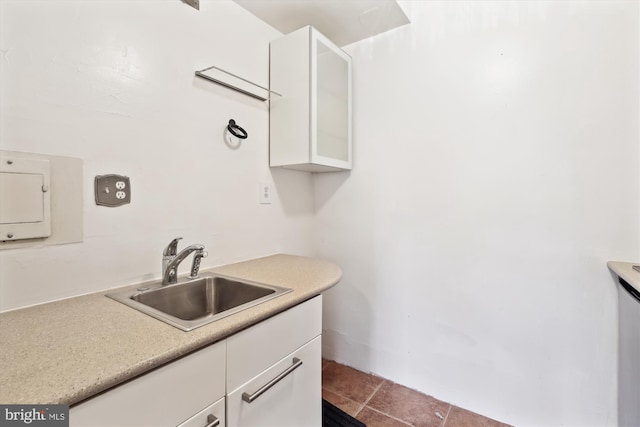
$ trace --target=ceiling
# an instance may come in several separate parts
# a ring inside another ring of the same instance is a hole
[[[234,0],[241,6],[282,33],[286,34],[307,25],[313,26],[339,46],[344,46],[369,37],[379,34],[406,24],[410,22],[395,0]]]

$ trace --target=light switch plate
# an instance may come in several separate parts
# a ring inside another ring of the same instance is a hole
[[[106,175],[100,175],[95,177],[95,196],[96,204],[102,206],[115,207],[130,203],[131,197],[131,189],[129,177],[115,174],[110,174]]]
[[[271,191],[272,193],[271,185],[268,183],[262,183],[261,182],[259,192],[260,190],[259,201],[260,199],[260,204],[271,204],[272,196]]]

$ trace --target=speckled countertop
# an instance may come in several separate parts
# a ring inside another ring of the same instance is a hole
[[[48,404],[59,403],[71,405],[145,372],[217,341],[312,297],[335,285],[341,278],[341,269],[333,263],[311,258],[289,255],[275,255],[206,270],[242,279],[290,288],[294,291],[189,332],[185,332],[104,296],[106,291],[39,305],[0,314],[0,403]]]
[[[610,261],[606,264],[610,270],[618,276],[622,278],[639,292],[640,292],[640,272],[633,269],[633,265],[640,265],[640,263],[633,263]]]

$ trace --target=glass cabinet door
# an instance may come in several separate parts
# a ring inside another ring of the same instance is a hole
[[[329,42],[323,40],[324,36],[314,31],[312,35],[312,62],[315,66],[311,66],[312,76],[311,88],[312,92],[312,110],[311,137],[312,147],[311,152],[312,162],[351,170],[351,68],[350,57],[341,50],[333,48]]]

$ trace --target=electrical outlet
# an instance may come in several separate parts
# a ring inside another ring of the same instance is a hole
[[[131,192],[130,181],[128,177],[114,174],[95,176],[95,196],[96,204],[102,206],[115,207],[130,203],[131,197]]]
[[[271,204],[272,197],[272,193],[271,184],[267,183],[262,183],[259,188],[260,194],[259,196],[260,204]]]

